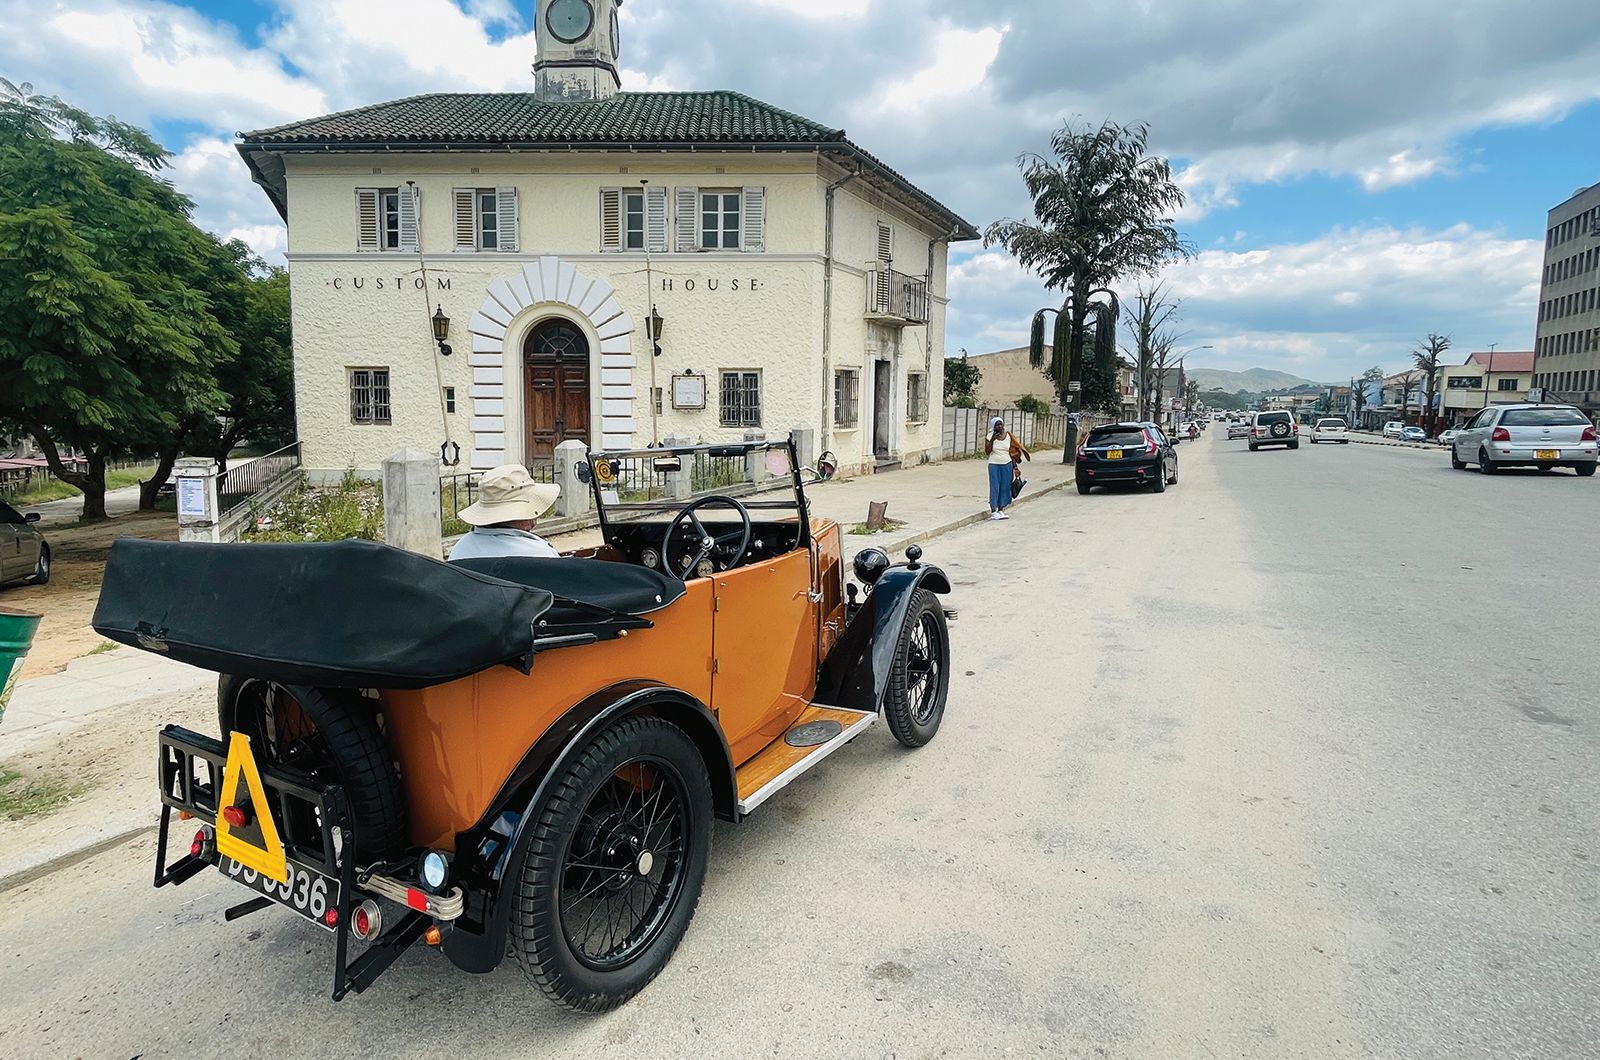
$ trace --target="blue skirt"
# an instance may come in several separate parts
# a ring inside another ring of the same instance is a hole
[[[1002,510],[1012,503],[1013,464],[1009,463],[1003,464],[988,464],[990,487],[990,510]]]

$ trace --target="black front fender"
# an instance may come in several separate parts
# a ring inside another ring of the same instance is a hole
[[[853,620],[821,666],[815,703],[875,713],[881,704],[897,650],[900,633],[917,589],[925,589],[941,595],[951,593],[950,581],[940,567],[921,564],[914,570],[905,566],[891,567],[880,576]]]

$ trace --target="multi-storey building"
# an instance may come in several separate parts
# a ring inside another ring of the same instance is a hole
[[[1490,404],[1520,403],[1527,400],[1535,359],[1533,351],[1474,352],[1461,365],[1441,365],[1436,372],[1433,387],[1437,408],[1444,428],[1460,426]]]
[[[1549,211],[1535,347],[1534,385],[1545,389],[1546,399],[1577,404],[1592,415],[1600,411],[1600,300],[1600,200],[1600,184],[1579,190],[1566,201]]]

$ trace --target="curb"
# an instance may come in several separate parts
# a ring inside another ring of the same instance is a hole
[[[1373,439],[1350,437],[1350,441],[1359,444],[1406,448],[1428,451],[1442,450],[1446,448],[1435,442],[1420,443],[1391,441],[1373,438]]]
[[[0,893],[35,881],[43,877],[72,866],[113,848],[157,831],[159,824],[151,823],[124,830],[104,839],[48,857],[36,863],[0,877]]]
[[[973,524],[988,520],[989,515],[986,509],[957,519],[933,528],[885,543],[875,543],[868,547],[878,547],[887,552],[901,550],[913,544],[919,544]],[[1027,504],[1039,498],[1053,493],[1074,482],[1070,477],[1059,482],[1044,486],[1022,498],[1014,499],[1011,507]]]

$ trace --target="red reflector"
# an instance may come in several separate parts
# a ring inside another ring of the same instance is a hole
[[[353,921],[356,934],[360,937],[364,938],[370,931],[370,918],[365,908],[358,907],[354,914]]]
[[[427,898],[425,894],[419,890],[414,888],[408,888],[407,893],[407,905],[411,908],[420,911],[427,912]]]
[[[323,918],[327,926],[332,927],[336,926],[338,922],[339,916],[337,908],[329,908]]]
[[[193,857],[201,854],[204,848],[207,838],[204,829],[197,831],[191,844],[190,853]]]
[[[245,827],[249,822],[249,816],[241,806],[228,806],[223,811],[223,816],[228,825],[232,827]]]

